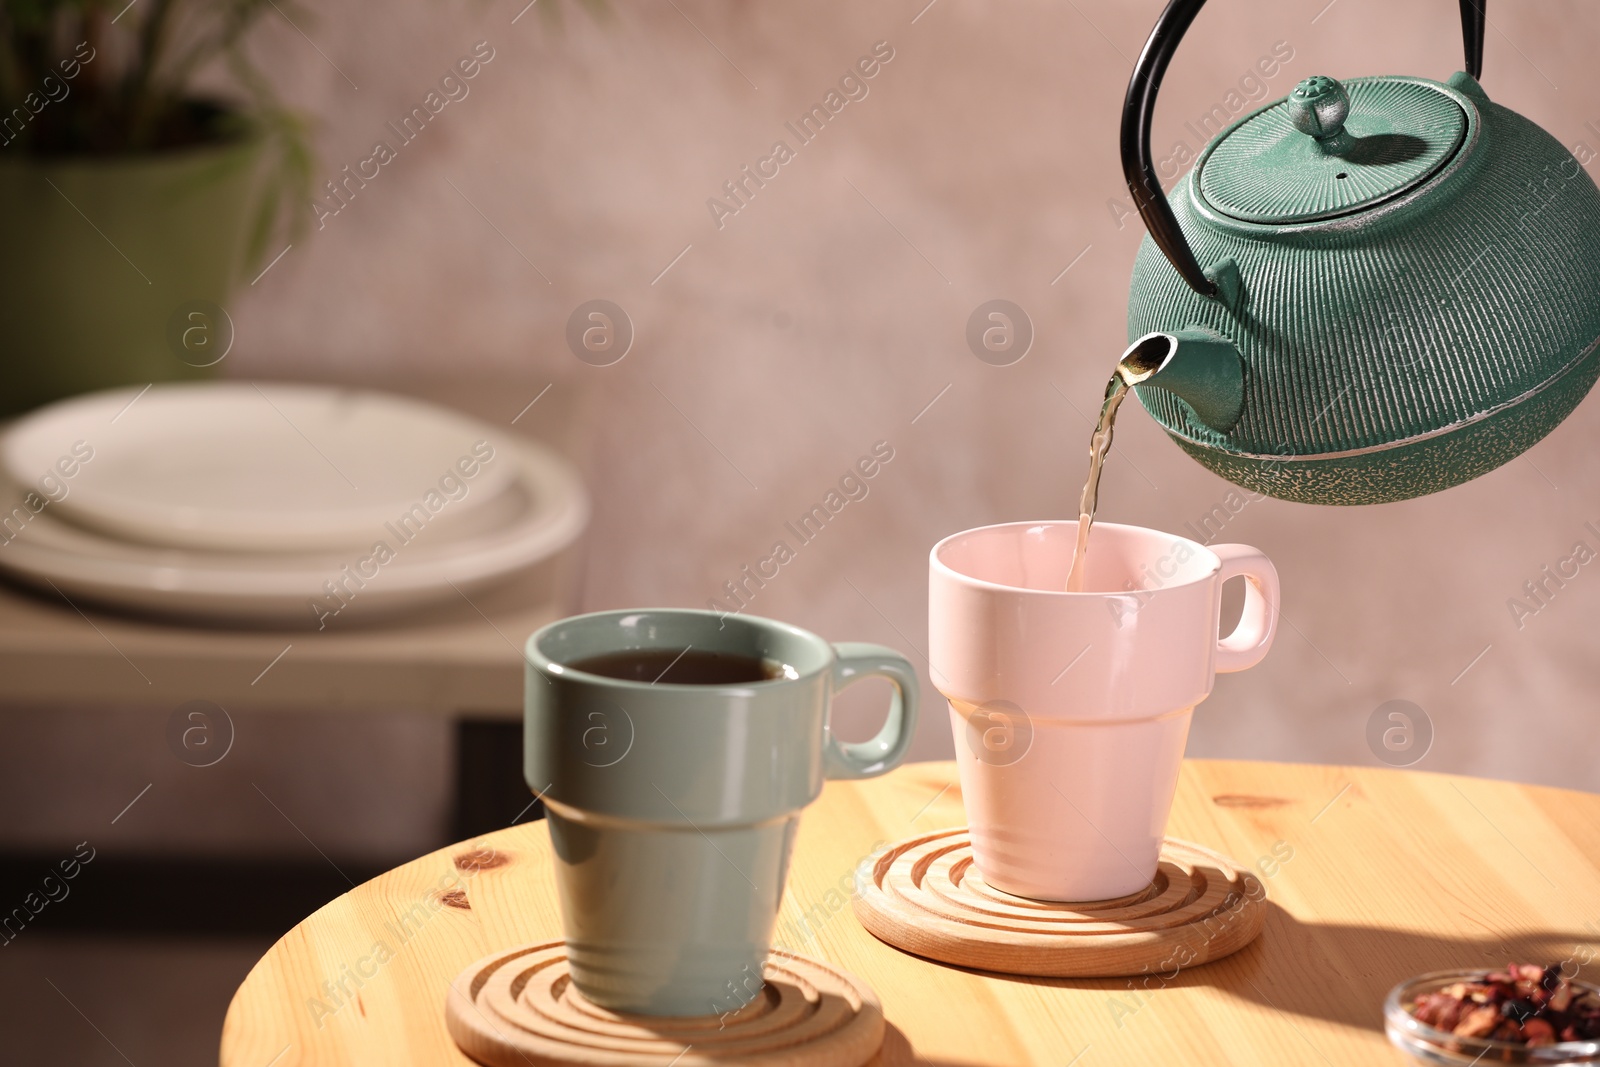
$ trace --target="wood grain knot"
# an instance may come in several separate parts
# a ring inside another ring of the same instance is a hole
[[[441,905],[462,910],[471,910],[471,905],[464,890],[458,888],[442,892],[438,896],[438,901]]]
[[[474,849],[456,855],[453,859],[454,866],[461,871],[479,871],[497,868],[511,863],[509,854],[493,849]]]
[[[1155,879],[1143,890],[1114,900],[1067,903],[1029,900],[991,888],[977,870],[965,827],[908,839],[865,861],[857,873],[857,884],[865,888],[854,899],[854,911],[865,928],[890,945],[933,960],[996,972],[1055,977],[1119,977],[1158,971],[1167,974],[1239,951],[1259,934],[1266,920],[1266,891],[1260,880],[1218,853],[1184,841],[1165,838]]]
[[[554,1067],[578,1063],[590,1067],[700,1067],[732,1063],[762,1067],[861,1067],[873,1058],[882,1044],[886,1024],[876,996],[849,973],[828,964],[775,949],[767,959],[763,991],[737,1012],[694,1017],[652,1017],[623,1015],[592,1005],[571,984],[562,941],[523,946],[479,960],[454,979],[446,1001],[447,1029],[463,1052],[488,1067]]]
[[[1249,809],[1281,807],[1292,803],[1288,798],[1242,794],[1220,794],[1212,797],[1213,803],[1219,806],[1230,808],[1245,808]]]

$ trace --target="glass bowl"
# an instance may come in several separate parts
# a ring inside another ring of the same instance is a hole
[[[1488,1067],[1492,1064],[1526,1064],[1553,1067],[1557,1065],[1600,1065],[1600,1040],[1571,1041],[1541,1046],[1528,1046],[1512,1042],[1462,1036],[1440,1030],[1415,1018],[1407,1007],[1421,995],[1438,991],[1458,982],[1478,982],[1490,971],[1477,969],[1433,972],[1415,977],[1396,986],[1387,996],[1384,1007],[1386,1033],[1392,1043],[1421,1062],[1446,1067]],[[1570,985],[1600,995],[1600,988],[1590,983],[1572,981]]]

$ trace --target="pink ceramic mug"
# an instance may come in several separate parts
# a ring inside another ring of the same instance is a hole
[[[978,870],[992,887],[1023,897],[1060,901],[1105,900],[1142,890],[1154,877],[1193,710],[1212,690],[1215,673],[1244,670],[1263,659],[1275,635],[1279,604],[1279,580],[1270,560],[1254,548],[1238,545],[1205,546],[1182,537],[1138,527],[1096,522],[1091,533],[1083,593],[1064,592],[1075,548],[1075,521],[1002,524],[970,530],[941,540],[930,553],[930,664],[933,683],[949,699],[961,785]],[[1243,615],[1232,634],[1218,637],[1222,585],[1236,575],[1248,579]]]

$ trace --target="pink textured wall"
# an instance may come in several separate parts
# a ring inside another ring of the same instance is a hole
[[[882,440],[894,453],[867,487],[755,594],[749,610],[792,620],[833,638],[882,640],[918,659],[925,646],[925,552],[938,537],[972,524],[1070,514],[1080,478],[1089,412],[1123,339],[1127,276],[1141,232],[1122,189],[1115,140],[1126,76],[1159,7],[1151,0],[754,4],[720,0],[616,4],[601,22],[570,9],[559,33],[518,0],[434,0],[397,6],[335,5],[309,30],[325,57],[281,22],[262,41],[294,102],[319,116],[324,178],[372,157],[378,139],[395,151],[353,200],[292,248],[239,302],[235,374],[390,380],[421,375],[504,381],[507,420],[549,382],[545,407],[593,402],[596,418],[583,457],[597,498],[585,606],[657,603],[704,606]],[[1190,753],[1370,763],[1366,721],[1382,701],[1409,698],[1429,713],[1437,739],[1420,766],[1600,788],[1592,747],[1600,573],[1586,567],[1519,629],[1506,602],[1581,540],[1600,548],[1585,522],[1600,519],[1593,401],[1524,460],[1446,495],[1379,508],[1334,511],[1263,500],[1230,517],[1221,537],[1263,547],[1282,569],[1286,618],[1277,649],[1260,669],[1224,679],[1197,718]],[[1443,79],[1460,64],[1455,0],[1217,0],[1201,14],[1168,79],[1154,143],[1175,171],[1200,147],[1200,117],[1287,92],[1302,76],[1413,73]],[[1485,81],[1489,94],[1534,118],[1567,143],[1600,144],[1599,15],[1579,0],[1492,4]],[[1187,460],[1131,408],[1102,495],[1104,518],[1179,529],[1226,501],[1229,487]],[[604,369],[580,363],[563,340],[569,313],[594,297],[621,304],[637,331],[627,358]],[[1022,305],[1037,332],[1031,353],[1011,367],[981,363],[963,339],[969,314],[992,297]],[[493,55],[410,143],[389,130],[481,41]],[[771,175],[736,212],[707,206],[747,164]],[[787,129],[835,88],[845,104],[807,143]],[[918,752],[950,752],[943,712],[930,706]],[[840,80],[876,48],[881,58],[872,77]]]

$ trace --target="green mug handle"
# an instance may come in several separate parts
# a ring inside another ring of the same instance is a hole
[[[833,667],[833,692],[863,678],[874,676],[887,678],[895,688],[885,723],[875,737],[865,742],[843,743],[829,729],[824,751],[824,770],[828,779],[858,779],[878,776],[894,768],[903,760],[914,736],[917,719],[919,685],[915,669],[905,657],[887,647],[871,643],[841,642],[833,645],[836,655]]]

